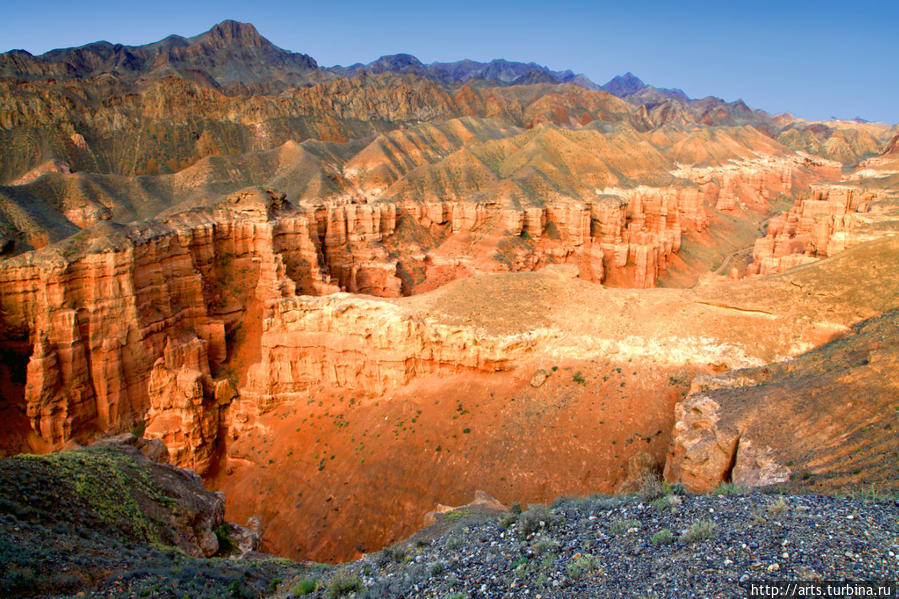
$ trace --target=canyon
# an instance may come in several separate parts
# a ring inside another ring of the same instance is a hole
[[[310,57],[277,49],[248,25],[226,22],[195,38],[174,37],[144,47],[94,45],[31,57],[16,51],[0,55],[0,391],[0,454],[49,453],[129,431],[164,444],[172,464],[195,470],[212,489],[224,491],[230,520],[262,519],[262,550],[297,559],[345,561],[409,536],[437,505],[462,505],[481,489],[504,504],[549,502],[560,495],[625,492],[653,473],[698,492],[727,483],[755,486],[794,484],[825,491],[863,483],[896,489],[895,353],[899,299],[899,195],[896,126],[838,121],[812,124],[712,98],[697,100],[626,77],[599,87],[582,76],[514,63],[424,65],[411,57],[386,57],[368,65],[323,69]]]

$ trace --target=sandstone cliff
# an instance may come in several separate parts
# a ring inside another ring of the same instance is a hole
[[[771,218],[768,223],[766,236],[756,241],[753,250],[752,261],[747,270],[747,274],[771,274],[839,252],[854,244],[874,237],[863,232],[860,225],[865,222],[858,216],[869,211],[871,203],[883,197],[883,193],[850,186],[813,185],[807,197],[799,197],[789,211]]]
[[[584,279],[650,287],[667,259],[678,248],[682,226],[703,227],[703,212],[693,191],[639,189],[586,204],[572,201],[540,209],[511,209],[489,204],[458,203],[330,205],[298,210],[277,194],[242,191],[208,208],[179,212],[136,226],[99,225],[59,245],[4,261],[0,273],[0,299],[6,328],[29,340],[30,350],[16,349],[29,359],[20,392],[37,448],[59,447],[69,440],[102,431],[126,430],[149,416],[148,434],[167,440],[177,463],[205,470],[234,394],[222,377],[225,364],[241,373],[261,355],[267,360],[275,328],[272,314],[290,312],[274,301],[298,302],[294,294],[324,295],[340,290],[392,297],[481,272],[534,269],[553,262],[573,262]],[[369,365],[359,367],[369,379],[355,381],[382,389],[381,378],[404,382],[406,371],[440,366],[478,368],[503,361],[501,348],[490,359],[465,352],[491,352],[482,347],[439,356],[439,340],[450,333],[423,332],[416,349],[384,359],[384,374],[371,374]],[[249,377],[257,394],[270,395],[265,386],[279,386],[279,378],[261,366],[264,376]],[[469,257],[453,257],[460,243],[481,244]],[[348,375],[328,373],[319,365],[320,375],[345,381]],[[290,341],[302,347],[302,335]],[[316,376],[311,366],[302,376]]]

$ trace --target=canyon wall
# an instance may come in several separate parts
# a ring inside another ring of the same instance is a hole
[[[416,376],[467,371],[495,372],[508,369],[514,362],[530,355],[539,337],[539,332],[501,337],[481,335],[470,326],[452,326],[435,322],[425,317],[416,317],[391,304],[337,294],[327,297],[297,297],[278,300],[264,320],[261,341],[261,361],[249,367],[246,386],[241,389],[241,400],[249,412],[265,412],[270,406],[304,397],[316,387],[324,386],[380,395],[406,384]]]
[[[787,212],[774,216],[769,220],[766,235],[756,241],[753,250],[752,261],[747,270],[747,274],[772,274],[834,254],[870,237],[863,235],[859,230],[860,216],[869,210],[870,204],[882,197],[884,193],[846,185],[812,185],[807,195],[796,199],[793,207]]]
[[[59,244],[5,260],[0,267],[0,308],[3,312],[4,344],[26,360],[23,389],[10,395],[10,403],[22,403],[31,431],[30,449],[44,451],[99,432],[127,430],[147,420],[147,434],[165,439],[178,463],[202,470],[208,467],[219,431],[233,425],[233,415],[265,409],[280,396],[302,393],[313,380],[379,392],[405,384],[419,373],[459,368],[491,371],[524,350],[515,344],[498,348],[414,321],[391,322],[382,306],[369,316],[400,337],[394,344],[360,317],[353,321],[337,299],[333,304],[299,296],[325,296],[340,291],[390,297],[422,293],[452,280],[485,273],[534,270],[556,262],[575,265],[581,279],[623,287],[651,288],[681,245],[684,233],[700,233],[709,225],[707,206],[721,203],[721,189],[730,186],[751,188],[760,204],[791,184],[793,167],[776,161],[719,173],[691,172],[696,186],[612,188],[599,189],[591,202],[566,197],[542,206],[517,206],[512,201],[330,203],[296,207],[278,193],[258,190],[238,192],[210,206],[170,213],[136,226],[102,222]],[[862,208],[869,197],[814,187],[815,198],[770,225],[773,237],[818,231],[803,211],[844,223],[847,210]],[[375,352],[366,351],[359,339],[385,341]],[[840,247],[837,232],[826,230],[830,251]],[[239,410],[229,407],[240,396]]]
[[[45,451],[100,432],[127,430],[147,420],[147,435],[165,439],[177,463],[203,470],[208,467],[218,430],[226,426],[239,381],[260,407],[281,392],[301,391],[304,381],[320,377],[340,385],[382,389],[405,382],[416,373],[451,368],[496,369],[522,349],[515,344],[491,349],[451,332],[408,321],[386,327],[405,340],[393,345],[363,320],[349,321],[336,299],[309,310],[311,300],[295,297],[327,295],[340,290],[389,297],[418,291],[401,275],[419,265],[424,287],[486,271],[531,270],[556,261],[576,264],[583,278],[628,286],[651,287],[670,254],[678,250],[683,229],[705,227],[705,216],[697,189],[640,188],[609,193],[590,204],[573,201],[522,209],[505,208],[493,203],[353,204],[295,208],[279,194],[254,190],[237,193],[211,207],[176,213],[134,227],[101,223],[60,244],[5,260],[0,267],[0,303],[5,331],[17,331],[30,347],[21,395],[7,400],[22,403],[32,432],[29,449]],[[366,354],[358,339],[382,336],[385,354]],[[424,235],[429,243],[403,245],[404,226]],[[467,243],[479,248],[472,256],[458,255],[458,245]],[[336,371],[330,364],[338,356],[355,358]],[[304,344],[328,348],[315,357],[303,350]]]

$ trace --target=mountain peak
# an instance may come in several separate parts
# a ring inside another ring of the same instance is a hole
[[[239,41],[257,43],[263,40],[257,29],[251,23],[244,23],[232,20],[226,20],[214,26],[207,32],[196,37],[203,39],[208,39],[225,42]]]
[[[648,87],[642,80],[629,71],[623,75],[616,76],[602,86],[602,89],[617,96],[622,97],[634,94]]]
[[[394,68],[400,68],[414,66],[422,66],[421,61],[416,57],[410,54],[404,53],[400,53],[396,54],[382,56],[371,65],[387,66]]]

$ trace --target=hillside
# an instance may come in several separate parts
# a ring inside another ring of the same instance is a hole
[[[256,597],[275,586],[280,579],[301,571],[298,565],[251,552],[259,542],[254,532],[225,522],[222,496],[205,490],[196,474],[147,459],[145,452],[156,460],[166,460],[165,448],[133,437],[116,438],[98,446],[44,456],[25,455],[0,460],[0,592],[5,597],[43,597],[84,596],[85,590],[96,594],[91,596],[220,597],[226,592],[236,597]],[[223,560],[221,556],[245,554],[241,561]]]

